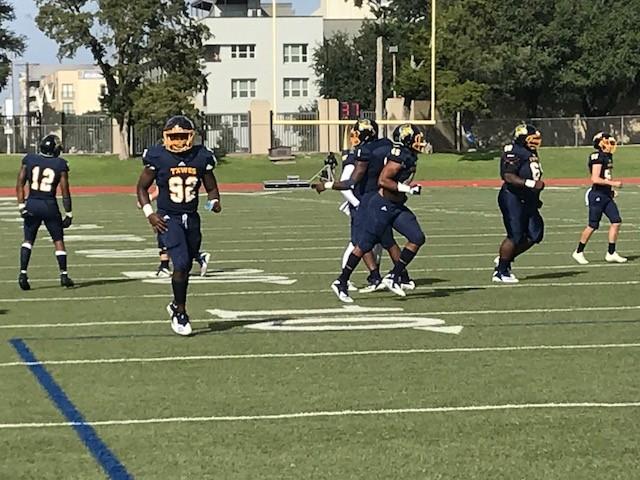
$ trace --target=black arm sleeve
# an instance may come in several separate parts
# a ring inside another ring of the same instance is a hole
[[[66,213],[67,212],[71,212],[72,210],[72,202],[71,197],[63,197],[62,202],[63,200],[63,207]]]

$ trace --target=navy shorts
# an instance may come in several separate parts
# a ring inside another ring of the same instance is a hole
[[[598,191],[590,189],[587,194],[587,199],[589,211],[589,227],[597,230],[599,226],[603,214],[607,217],[612,224],[622,223],[622,220],[617,205],[609,192]]]
[[[370,199],[362,213],[361,218],[362,223],[358,246],[365,252],[370,251],[378,242],[385,246],[383,242],[387,240],[387,235],[394,229],[406,237],[409,242],[422,246],[426,240],[425,236],[415,216],[411,210],[403,204],[394,203],[386,199],[376,192]]]
[[[175,271],[182,272],[190,272],[193,261],[197,256],[200,249],[202,239],[200,225],[200,217],[198,213],[192,213],[180,215],[176,215],[164,214],[159,212],[167,224],[168,230],[158,236],[159,242],[167,248],[170,257]]]
[[[378,192],[373,191],[366,194],[362,197],[358,208],[352,222],[352,243],[355,245],[359,245],[360,237],[366,233],[366,227],[369,222],[369,216],[367,212],[369,202],[379,196]],[[388,249],[397,244],[393,235],[393,229],[390,224],[387,229],[380,234],[380,239],[375,243],[379,243],[383,248]]]
[[[32,244],[35,242],[40,225],[44,223],[53,241],[63,241],[63,235],[62,218],[56,199],[45,199],[29,198],[26,202],[26,209],[30,214],[24,218],[24,240]]]
[[[522,243],[526,240],[536,243],[540,243],[544,235],[544,222],[542,217],[539,212],[537,199],[533,199],[529,201],[525,201],[505,188],[501,188],[498,197],[498,202],[503,218],[503,222],[507,233],[507,237],[517,245]]]

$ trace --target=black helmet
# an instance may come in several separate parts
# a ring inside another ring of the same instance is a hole
[[[49,157],[57,157],[62,153],[63,147],[60,137],[54,134],[49,134],[42,139],[39,145],[39,150],[42,155]]]
[[[163,128],[163,143],[166,149],[172,152],[177,153],[188,151],[192,148],[195,134],[195,127],[193,122],[187,117],[183,115],[176,115],[168,119]]]
[[[358,119],[351,128],[350,137],[352,146],[356,146],[365,143],[378,139],[379,129],[377,122],[375,120],[365,119]]]
[[[515,143],[523,146],[531,150],[536,150],[540,147],[542,140],[541,134],[539,130],[534,126],[529,124],[520,124],[515,127],[514,134],[513,138]]]
[[[395,129],[392,136],[395,143],[399,143],[417,152],[423,152],[426,146],[425,136],[419,128],[413,124],[407,123],[399,126]]]

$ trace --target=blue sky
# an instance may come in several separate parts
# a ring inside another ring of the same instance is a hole
[[[30,63],[53,64],[58,63],[57,54],[57,45],[40,31],[34,22],[37,14],[37,8],[34,0],[9,0],[13,4],[16,20],[11,23],[11,29],[27,38],[27,48],[24,55],[15,61],[19,63]],[[292,2],[298,14],[309,14],[319,6],[319,0],[285,0]],[[80,63],[93,63],[93,59],[87,50],[82,50],[72,59],[65,59],[61,62],[67,64]],[[0,94],[0,107],[4,98],[9,96],[9,85]]]

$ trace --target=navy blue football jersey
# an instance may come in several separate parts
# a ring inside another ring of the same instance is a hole
[[[213,153],[202,145],[195,146],[187,152],[179,153],[170,152],[160,145],[148,148],[143,155],[143,162],[146,168],[153,170],[155,174],[155,180],[158,187],[158,195],[157,202],[158,210],[170,214],[180,214],[196,212],[198,207],[198,194],[202,179],[206,172],[214,170],[216,163]]]
[[[368,162],[367,172],[361,182],[362,193],[367,193],[378,190],[378,178],[385,164],[385,160],[393,147],[393,143],[389,139],[383,138],[365,144],[355,150],[356,160],[361,161]]]
[[[410,183],[416,172],[418,157],[417,153],[401,144],[394,144],[386,160],[390,162],[395,162],[401,164],[401,169],[394,179],[399,183]]]
[[[601,165],[600,178],[610,180],[612,180],[613,158],[612,154],[599,151],[596,151],[589,156],[588,165],[589,173],[591,173],[594,165],[597,164]],[[592,189],[608,193],[612,193],[612,187],[608,185],[601,185],[593,184]]]
[[[541,180],[543,173],[540,161],[537,155],[533,152],[520,145],[514,143],[510,145],[506,145],[503,152],[500,163],[500,174],[503,181],[505,173],[511,173],[516,175],[525,180]],[[527,187],[520,187],[506,183],[506,188],[513,193],[524,199],[538,199],[541,192]]]
[[[29,194],[29,198],[51,199],[56,197],[56,193],[62,173],[69,171],[68,163],[63,158],[57,157],[48,157],[38,154],[28,154],[22,159],[22,164],[26,170],[26,183],[30,186]]]

